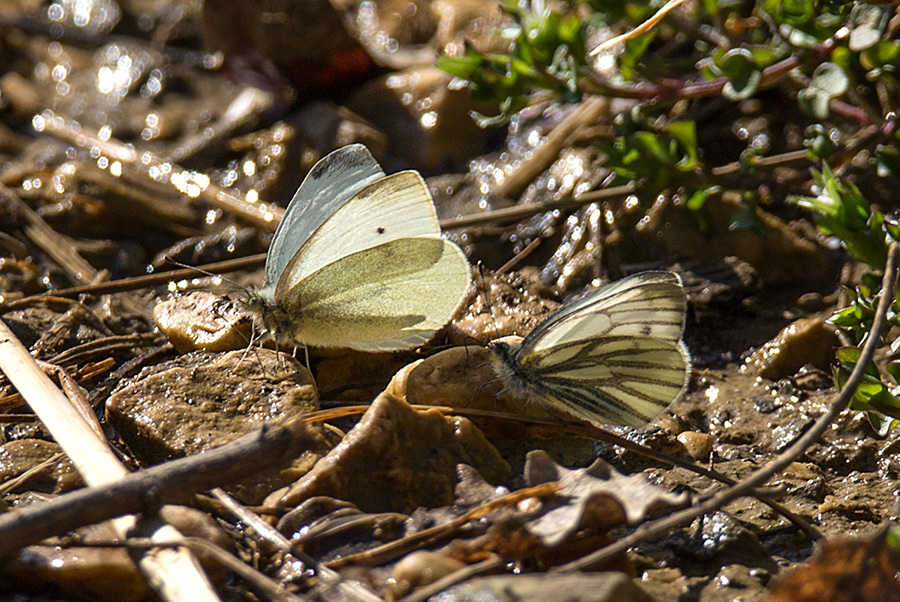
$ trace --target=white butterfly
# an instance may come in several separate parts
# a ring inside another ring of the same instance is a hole
[[[420,174],[410,170],[386,176],[364,145],[354,144],[331,152],[312,168],[289,204],[268,250],[263,288],[250,295],[248,305],[257,310],[267,331],[305,345],[354,348],[360,350],[395,350],[412,348],[425,342],[450,319],[463,300],[470,282],[469,264],[459,247],[442,239],[432,198]]]
[[[556,409],[595,424],[616,424],[640,426],[651,420],[685,390],[690,372],[690,356],[681,339],[684,327],[686,301],[680,277],[671,272],[643,272],[620,280],[592,292],[551,315],[519,343],[496,341],[491,344],[492,365],[511,393],[535,399],[552,410]]]

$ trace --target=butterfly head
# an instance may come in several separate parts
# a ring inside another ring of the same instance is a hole
[[[253,315],[255,328],[264,335],[271,336],[277,339],[289,339],[293,330],[291,318],[281,306],[273,300],[272,295],[268,294],[266,289],[251,289],[246,291],[246,297],[243,302]]]
[[[506,390],[517,396],[528,392],[527,381],[517,357],[521,347],[522,337],[508,336],[493,341],[488,344],[491,365],[496,375],[504,385]]]

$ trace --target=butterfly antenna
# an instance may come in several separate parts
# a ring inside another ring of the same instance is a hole
[[[168,256],[164,256],[165,263],[166,262],[179,267],[195,271],[206,276],[226,282],[243,291],[248,292],[247,288],[229,277],[206,270],[200,267],[189,265],[178,261]]]
[[[495,332],[495,336],[491,338],[498,338],[500,331],[498,326],[494,318],[493,307],[488,296],[487,286],[486,285],[483,262],[479,261],[476,265],[481,283],[481,294],[484,305],[487,307],[491,322]],[[483,344],[480,340],[478,344]]]

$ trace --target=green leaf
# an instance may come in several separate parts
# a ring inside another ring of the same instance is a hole
[[[826,163],[822,173],[812,170],[819,194],[815,197],[789,197],[790,201],[815,212],[819,230],[837,236],[851,256],[875,268],[883,267],[887,254],[887,244],[885,238],[884,217],[882,213],[873,211],[857,187],[851,183],[842,182],[834,176]]]
[[[836,147],[834,142],[829,134],[821,124],[814,124],[807,128],[805,134],[804,145],[808,150],[808,154],[811,159],[826,160],[834,153]]]
[[[854,3],[851,13],[851,20],[853,24],[848,45],[850,50],[857,52],[867,49],[874,45],[880,40],[886,29],[893,7],[888,5],[882,6],[864,3]]]
[[[710,187],[699,189],[693,192],[688,198],[685,205],[690,210],[694,212],[700,211],[708,198],[713,194],[715,194],[721,191],[721,187],[717,186],[710,186]]]
[[[826,119],[829,114],[829,105],[832,99],[840,96],[846,92],[849,87],[849,78],[843,68],[834,63],[826,62],[819,65],[814,72],[810,86],[798,93],[798,99],[802,107],[818,119]]]
[[[891,376],[895,383],[900,383],[900,360],[896,360],[891,362],[885,366],[885,371]]]
[[[731,222],[729,226],[729,230],[749,230],[761,235],[764,233],[765,229],[757,214],[755,204],[745,202],[733,212]]]
[[[897,425],[900,421],[897,419],[875,411],[868,411],[866,414],[872,428],[881,437],[886,437]]]
[[[833,97],[839,96],[845,93],[849,87],[849,79],[843,68],[833,63],[826,62],[819,65],[816,69],[813,75],[813,85],[824,92],[829,94]]]
[[[876,168],[876,173],[881,177],[900,177],[900,149],[893,145],[877,145],[875,153],[874,161]]]
[[[669,148],[665,143],[665,139],[649,131],[638,131],[632,137],[633,143],[641,154],[651,156],[659,163],[665,166],[674,166],[675,159]]]
[[[900,42],[893,40],[880,40],[875,44],[862,51],[859,56],[860,64],[868,71],[884,69],[894,71],[900,67]]]
[[[886,536],[886,541],[889,546],[895,551],[900,551],[900,526],[893,525],[888,528]]]
[[[677,164],[679,168],[684,171],[692,170],[699,165],[699,156],[697,144],[696,123],[693,121],[678,121],[670,124],[664,128],[664,131],[670,134],[679,144],[685,155]]]
[[[648,49],[655,36],[654,32],[650,32],[630,39],[625,42],[625,50],[620,59],[619,64],[619,68],[622,78],[626,81],[631,81],[634,77],[636,66],[640,59]]]
[[[750,50],[743,48],[736,48],[725,53],[717,63],[721,74],[729,79],[723,89],[723,95],[730,100],[742,100],[748,98],[757,92],[762,76],[762,71],[757,64]]]
[[[853,410],[867,412],[867,416],[874,429],[884,436],[900,422],[900,399],[897,395],[898,390],[892,390],[882,383],[880,374],[874,362],[870,362],[866,367],[865,375],[853,395],[848,407]],[[858,362],[861,352],[857,347],[845,347],[837,350],[836,355],[839,364],[834,370],[835,383],[838,390],[842,390],[845,386],[850,373]]]

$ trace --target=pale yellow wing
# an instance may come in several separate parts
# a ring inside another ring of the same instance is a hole
[[[463,300],[470,281],[469,267],[465,257],[457,246],[438,238],[403,238],[346,255],[312,273],[289,290],[283,304],[294,324],[293,336],[297,341],[307,345],[342,347],[373,351],[407,349],[424,343],[449,320]]]
[[[304,279],[327,266],[357,252],[403,238],[420,237],[440,238],[441,233],[432,199],[424,182],[418,172],[404,171],[382,178],[363,188],[325,220],[289,261],[278,281],[274,297],[277,303],[286,298],[290,290]]]

